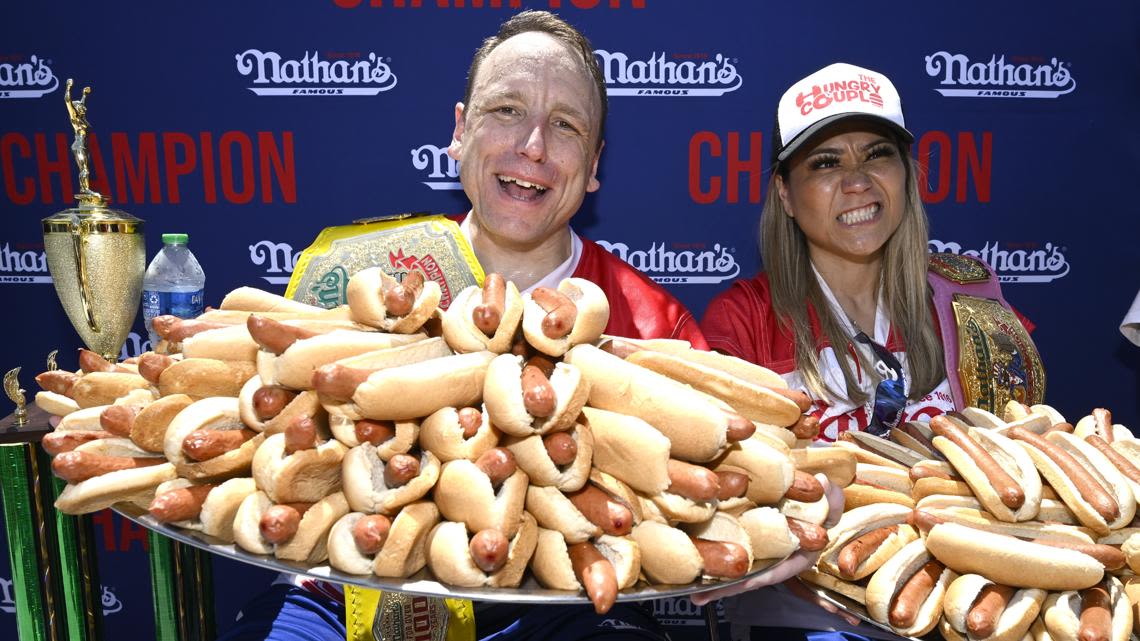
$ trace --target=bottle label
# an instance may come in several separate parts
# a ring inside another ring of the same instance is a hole
[[[142,297],[142,307],[144,319],[148,326],[154,317],[161,315],[172,315],[182,318],[193,318],[203,313],[204,290],[200,289],[192,292],[167,292],[144,290]]]

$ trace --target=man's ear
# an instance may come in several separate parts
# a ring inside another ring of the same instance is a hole
[[[599,146],[595,155],[591,166],[590,173],[586,189],[587,192],[592,192],[597,191],[600,187],[600,183],[597,177],[597,172],[601,154],[606,142],[602,141]]]
[[[777,174],[775,177],[775,185],[786,215],[791,218],[795,218],[794,213],[790,205],[787,185],[781,175]]]
[[[452,138],[448,148],[448,154],[452,159],[459,160],[462,149],[462,136],[465,130],[464,109],[465,105],[461,102],[457,102],[455,106],[455,125]]]

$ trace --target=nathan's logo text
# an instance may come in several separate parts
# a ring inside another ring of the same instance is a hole
[[[939,78],[939,86],[934,89],[944,96],[958,97],[1056,98],[1075,90],[1076,82],[1069,70],[1071,63],[1060,62],[1055,56],[1046,63],[1044,59],[1032,57],[1011,57],[992,55],[986,62],[973,62],[964,54],[952,54],[946,51],[939,51],[925,57],[926,72],[930,77]]]
[[[14,593],[13,581],[9,579],[0,577],[0,611],[9,614],[14,614],[16,611]],[[101,602],[104,615],[115,614],[123,609],[123,604],[114,593],[112,589],[104,585],[102,589]]]
[[[119,358],[120,361],[130,358],[137,357],[148,351],[152,351],[152,346],[149,340],[144,336],[136,332],[132,331],[128,335],[126,340],[121,350]]]
[[[31,55],[26,62],[11,63],[7,62],[0,63],[0,98],[37,98],[53,91],[60,85],[50,66],[50,62],[36,55]]]
[[[674,249],[667,249],[666,244],[653,242],[648,250],[631,250],[627,244],[597,241],[602,247],[661,284],[712,284],[735,278],[740,272],[740,268],[733,254],[735,249],[716,243],[709,249],[703,244],[697,245],[695,249],[680,248],[674,245]]]
[[[425,176],[429,179],[421,182],[433,190],[458,190],[462,188],[459,178],[459,162],[449,156],[447,152],[448,146],[439,147],[430,144],[426,144],[411,150],[412,165],[418,170],[430,172]]]
[[[739,88],[743,81],[735,66],[737,60],[721,54],[667,54],[663,52],[652,52],[647,59],[637,60],[621,52],[614,52],[598,49],[594,53],[603,72],[608,96],[719,96]]]
[[[253,84],[262,86],[247,87],[258,96],[349,95],[374,95],[391,89],[397,85],[397,78],[388,65],[392,59],[382,57],[373,52],[362,54],[357,52],[341,54],[329,54],[334,60],[324,60],[318,52],[306,52],[297,60],[289,59],[274,51],[264,52],[257,49],[250,49],[236,55],[237,71],[244,76],[252,76]]]
[[[931,239],[929,243],[929,250],[933,252],[947,252],[979,258],[991,266],[996,273],[1000,282],[1007,283],[1046,283],[1066,276],[1070,269],[1063,247],[1047,242],[1042,245],[1038,243],[1019,243],[1003,249],[998,242],[986,242],[981,249],[965,249],[957,242],[947,242]]]
[[[399,9],[407,8],[418,9],[422,8],[453,9],[518,9],[522,7],[522,0],[333,0],[333,4],[341,9],[370,8],[380,8],[389,7]],[[566,6],[578,9],[598,9],[602,8],[619,9],[626,7],[633,9],[645,9],[647,0],[584,0],[547,0],[548,7],[555,10],[563,8],[564,2]]]
[[[249,258],[254,265],[265,266],[267,275],[262,275],[261,278],[270,284],[281,285],[288,283],[301,252],[295,252],[289,243],[279,243],[267,240],[262,240],[249,246]]]
[[[8,243],[4,243],[0,248],[0,283],[30,284],[35,283],[52,283],[46,261],[46,254],[39,248],[20,251],[19,245],[14,251]]]

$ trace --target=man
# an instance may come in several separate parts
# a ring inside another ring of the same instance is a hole
[[[499,273],[525,291],[540,286],[556,287],[563,278],[574,276],[592,280],[606,292],[612,310],[606,332],[628,337],[685,339],[702,350],[708,347],[690,312],[663,288],[593,242],[578,236],[568,225],[587,193],[598,190],[597,170],[602,150],[607,101],[603,78],[586,37],[550,12],[524,11],[505,22],[496,35],[484,41],[472,60],[463,101],[455,105],[455,127],[448,154],[461,162],[461,182],[472,207],[460,226],[485,271]],[[664,639],[646,607],[621,602],[602,617],[589,606],[536,607],[483,604],[475,605],[475,637],[503,641],[517,639]],[[275,600],[257,602],[257,608],[269,610],[272,621],[246,622],[241,634],[232,633],[225,638],[252,638],[259,630],[272,639],[315,638],[346,634],[343,625],[336,629],[330,608],[344,608],[344,602],[321,601],[331,584],[307,580],[302,589],[279,586]],[[807,567],[806,559],[776,566],[779,581]],[[297,621],[310,622],[302,635]],[[242,611],[257,616],[249,605]]]

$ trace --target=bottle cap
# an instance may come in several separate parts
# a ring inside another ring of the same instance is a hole
[[[162,240],[164,244],[187,244],[188,240],[188,234],[182,233],[167,233],[162,235]]]

